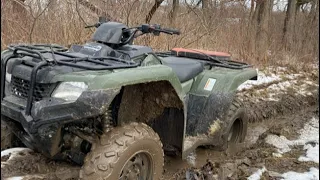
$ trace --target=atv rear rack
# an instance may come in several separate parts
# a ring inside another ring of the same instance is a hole
[[[34,67],[33,68],[31,74],[30,85],[25,112],[26,115],[30,115],[33,99],[33,95],[36,82],[37,73],[39,69],[45,66],[51,66],[60,65],[89,70],[106,70],[124,68],[132,68],[137,67],[141,64],[139,62],[135,62],[131,60],[126,60],[118,58],[112,57],[81,57],[73,55],[66,53],[67,49],[61,46],[55,45],[47,45],[37,44],[35,45],[14,45],[9,46],[9,50],[14,52],[10,55],[6,56],[1,62],[1,100],[3,100],[5,93],[5,89],[6,69],[8,62],[14,58],[24,57],[28,56],[41,61],[37,62],[31,61],[25,62]],[[52,58],[45,58],[42,53],[52,53]],[[66,56],[68,58],[57,60],[55,56],[56,55]],[[76,64],[79,62],[85,62],[93,63],[95,65],[90,65]],[[118,62],[116,63],[108,63],[104,60]],[[43,48],[42,47],[50,48],[50,50]]]
[[[253,66],[246,63],[236,61],[228,60],[228,58],[224,57],[218,58],[220,57],[215,56],[211,56],[201,52],[202,51],[197,51],[193,50],[191,50],[196,52],[194,53],[178,53],[172,50],[173,51],[161,52],[157,52],[156,55],[162,57],[168,57],[172,56],[179,57],[191,58],[201,62],[205,64],[210,66],[210,70],[213,67],[221,67],[233,69],[243,69],[248,68]]]

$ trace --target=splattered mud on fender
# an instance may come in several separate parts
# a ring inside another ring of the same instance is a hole
[[[207,97],[194,95],[189,95],[188,116],[187,121],[186,134],[189,136],[195,136],[198,134],[207,134],[210,132],[210,128],[218,119],[220,122],[221,129],[227,126],[219,119],[223,119],[231,104],[234,97],[234,93],[214,93]]]
[[[230,92],[228,93],[214,93],[207,97],[194,95],[193,94],[189,95],[188,115],[187,118],[186,132],[184,146],[183,158],[186,158],[186,156],[199,146],[202,145],[219,145],[223,143],[222,136],[226,129],[228,125],[225,121],[225,116],[232,102],[234,97],[234,93]]]
[[[213,124],[211,124],[209,128],[208,133],[209,136],[213,135],[219,131],[221,130],[221,125],[222,123],[219,119],[215,121],[214,120]]]

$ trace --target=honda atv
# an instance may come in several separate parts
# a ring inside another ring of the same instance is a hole
[[[247,128],[246,110],[236,96],[237,87],[248,80],[257,79],[257,72],[248,64],[231,60],[230,54],[192,49],[175,48],[167,52],[154,52],[150,47],[133,45],[133,40],[139,36],[150,33],[156,35],[163,33],[172,35],[181,33],[176,30],[163,28],[159,25],[143,25],[132,28],[117,22],[101,21],[94,25],[96,29],[91,41],[83,45],[72,45],[69,49],[55,44],[12,45],[1,53],[1,122],[2,130],[1,149],[17,146],[25,146],[41,153],[50,159],[68,161],[82,166],[79,177],[87,180],[110,179],[141,179],[145,180],[158,179],[162,176],[164,160],[164,152],[184,158],[199,146],[211,146],[226,150],[231,144],[241,143],[245,139]]]

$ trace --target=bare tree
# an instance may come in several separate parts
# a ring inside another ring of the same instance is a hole
[[[209,8],[209,0],[201,0],[202,2],[202,9],[204,9],[204,10]]]
[[[284,24],[282,41],[284,45],[283,47],[289,50],[292,44],[293,44],[294,39],[295,17],[295,13],[297,1],[295,0],[288,0],[287,9]]]
[[[23,18],[27,15],[27,11],[25,7],[25,0],[12,0],[11,2],[12,6],[13,14],[15,14],[22,18]]]
[[[273,0],[257,0],[256,2],[256,6],[252,20],[254,32],[255,32],[252,38],[252,40],[254,44],[253,48],[253,52],[255,53],[258,60],[266,60],[267,51],[269,46],[269,41],[268,37],[269,31],[269,24],[272,7],[273,3]]]
[[[160,6],[161,4],[164,0],[155,0],[155,3],[149,12],[146,17],[146,21],[145,19],[146,23],[147,23],[149,24],[153,16],[156,11]]]
[[[255,0],[250,0],[250,10],[249,17],[252,18],[252,15],[254,11],[255,7]]]
[[[295,13],[299,12],[299,9],[302,9],[303,6],[309,3],[315,2],[316,1],[320,1],[318,0],[296,0],[295,11]]]
[[[179,7],[179,0],[173,0],[172,8],[170,12],[169,13],[169,19],[171,24],[173,24],[175,21],[177,16],[177,12]]]
[[[78,0],[79,4],[80,4],[88,9],[92,12],[100,16],[105,15],[106,17],[107,15],[109,19],[111,17],[109,16],[108,15],[103,13],[101,9],[97,7],[93,4],[90,2],[86,0]]]

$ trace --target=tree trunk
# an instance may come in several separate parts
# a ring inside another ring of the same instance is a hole
[[[317,54],[318,60],[319,62],[319,39],[318,41],[319,37],[319,0],[317,0],[313,2],[311,12],[310,10],[311,18],[311,23],[314,23],[313,29],[315,29],[318,31],[316,32],[312,32],[314,35],[314,39],[316,39],[317,40],[313,40],[314,44],[313,46],[313,50],[314,54]]]
[[[51,1],[48,7],[49,10],[53,12],[57,11],[57,8],[58,4],[57,0],[48,0]]]
[[[13,10],[13,14],[17,14],[19,18],[25,18],[27,14],[27,10],[26,9],[23,5],[25,2],[25,0],[19,0],[15,1],[11,1],[12,6]]]
[[[90,2],[86,0],[78,0],[79,4],[80,4],[88,9],[93,13],[97,14],[99,16],[106,16],[107,18],[107,19],[111,20],[112,17],[106,12],[104,12],[99,8],[95,6],[95,5]]]
[[[249,17],[251,20],[255,7],[255,0],[251,0],[250,3],[250,10]]]
[[[271,11],[272,10],[273,0],[257,0],[256,3],[256,8],[253,17],[253,29],[255,33],[254,34],[252,39],[254,44],[253,48],[253,52],[256,54],[257,60],[261,61],[262,60],[266,60],[267,58],[267,53],[269,45],[268,32],[269,34],[269,23]]]
[[[149,12],[146,17],[146,23],[149,24],[154,14],[164,0],[155,0],[155,3]]]
[[[211,13],[211,9],[209,0],[202,0],[202,11],[205,25],[204,26],[210,27],[211,22],[212,24]]]
[[[290,50],[294,42],[294,38],[295,32],[294,34],[295,22],[296,0],[288,0],[287,11],[286,10],[286,15],[284,23],[283,34],[282,41],[285,49]]]
[[[202,9],[204,9],[204,10],[209,8],[209,0],[202,0]]]
[[[177,16],[177,12],[179,7],[179,0],[173,0],[172,9],[169,14],[169,17],[170,23],[172,26],[175,21]]]

